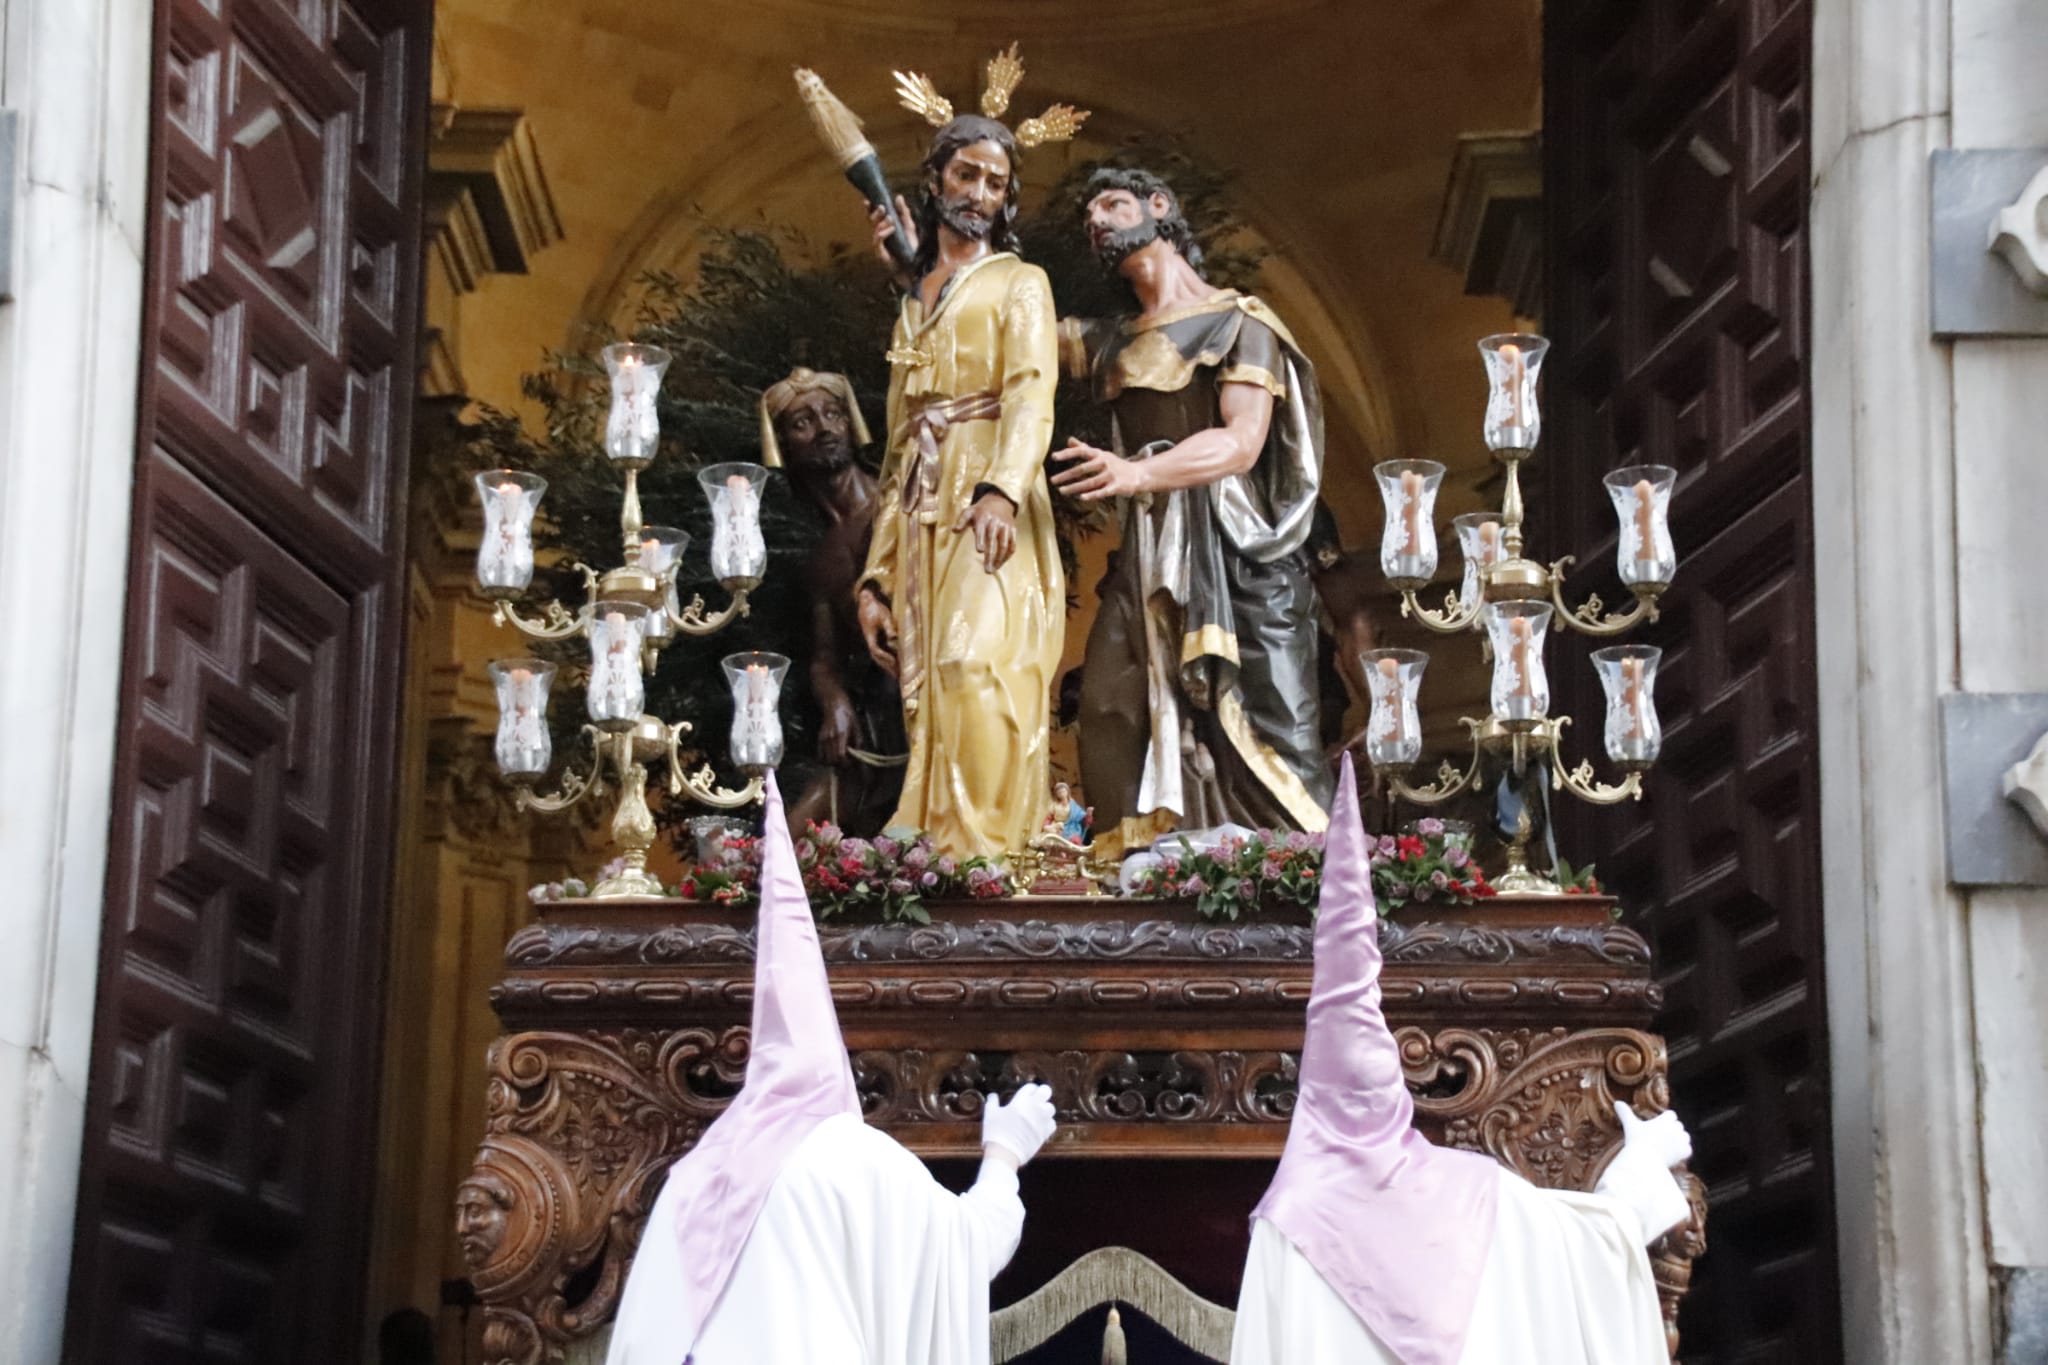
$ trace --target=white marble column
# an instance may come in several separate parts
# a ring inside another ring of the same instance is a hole
[[[14,205],[16,301],[0,305],[0,757],[0,1032],[0,1360],[39,1365],[57,1362],[70,1257],[107,851],[117,688],[121,658],[145,240],[152,11],[149,0],[0,0],[0,105],[19,111],[19,180],[0,189]]]
[[[1935,342],[1929,334],[1929,154],[1937,148],[2048,145],[2048,11],[2036,0],[1869,0],[1816,6],[1813,237],[1815,531],[1822,735],[1823,840],[1836,1170],[1847,1360],[1903,1364],[1994,1360],[1993,1269],[2048,1260],[2041,1191],[2048,1186],[2048,1070],[2040,1059],[2048,953],[2048,896],[2035,890],[1969,895],[1946,883],[1938,697],[1949,690],[2048,690],[2037,546],[2048,495],[2038,436],[2048,422],[2048,343],[2004,341]]]
[[[1949,143],[1949,0],[1875,0],[1816,6],[1812,239],[1815,552],[1821,730],[1822,839],[1837,1206],[1847,1360],[1878,1365],[1989,1360],[1989,1292],[1983,1260],[1966,904],[1945,881],[1937,697],[1955,685],[1952,381],[1949,353],[1929,335],[1928,153]]]
[[[2048,692],[2048,607],[2040,551],[2042,520],[2048,513],[2048,467],[2043,441],[2048,429],[2048,339],[1961,339],[1953,345],[1959,687],[1975,692]],[[1991,1272],[2003,1281],[2001,1323],[2008,1359],[2040,1360],[2048,1335],[2040,1296],[2048,1290],[2048,888],[1985,888],[1970,894],[1969,916],[1985,1226]],[[1953,0],[1951,137],[1958,148],[2048,147],[2048,5],[2038,0]]]

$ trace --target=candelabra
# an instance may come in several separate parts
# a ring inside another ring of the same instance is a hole
[[[1433,505],[1446,467],[1432,460],[1396,460],[1374,467],[1386,512],[1380,563],[1390,585],[1401,593],[1402,612],[1436,634],[1482,631],[1482,653],[1491,657],[1490,713],[1483,719],[1464,717],[1472,752],[1463,770],[1446,760],[1430,784],[1414,786],[1407,779],[1422,751],[1417,699],[1428,655],[1419,650],[1379,649],[1365,655],[1371,705],[1366,744],[1368,759],[1398,797],[1431,806],[1477,786],[1485,757],[1501,753],[1518,778],[1536,761],[1546,765],[1552,787],[1591,803],[1610,804],[1642,796],[1642,773],[1656,760],[1662,740],[1653,697],[1660,649],[1621,644],[1591,654],[1606,697],[1604,747],[1623,777],[1614,784],[1597,781],[1590,760],[1567,769],[1561,742],[1569,717],[1552,717],[1543,650],[1551,625],[1592,636],[1616,636],[1657,617],[1658,600],[1673,578],[1677,563],[1667,522],[1675,469],[1645,464],[1612,471],[1604,479],[1618,518],[1617,572],[1635,600],[1625,612],[1610,616],[1596,594],[1576,608],[1567,605],[1564,581],[1572,556],[1544,564],[1525,554],[1520,468],[1534,453],[1541,429],[1535,381],[1549,343],[1542,337],[1509,333],[1480,341],[1490,387],[1484,439],[1506,475],[1500,510],[1459,515],[1453,522],[1464,561],[1461,584],[1434,610],[1418,599],[1439,567]],[[1528,867],[1529,818],[1524,810],[1510,834],[1507,869],[1495,884],[1507,892],[1557,892],[1557,883]]]
[[[603,350],[611,397],[605,432],[605,453],[625,477],[620,519],[624,562],[602,574],[579,560],[570,567],[583,578],[583,603],[574,610],[551,598],[530,618],[515,605],[530,585],[534,568],[533,522],[547,483],[537,475],[501,469],[475,475],[484,511],[484,533],[476,561],[481,593],[495,602],[494,620],[538,642],[587,638],[590,657],[585,703],[589,720],[578,733],[590,750],[586,767],[566,766],[558,792],[546,796],[535,789],[553,761],[546,711],[557,665],[535,658],[504,659],[490,664],[499,710],[494,750],[501,771],[517,788],[520,807],[554,814],[615,789],[618,798],[609,830],[623,857],[621,870],[594,886],[593,897],[659,896],[663,887],[645,868],[657,832],[645,798],[649,766],[666,760],[666,789],[718,809],[736,809],[760,799],[764,775],[781,760],[783,743],[776,702],[790,661],[778,655],[746,652],[722,661],[736,701],[730,754],[748,780],[738,790],[721,786],[710,764],[686,765],[681,746],[693,725],[645,714],[644,676],[653,672],[661,650],[680,636],[712,635],[748,611],[748,596],[762,581],[767,559],[758,509],[767,470],[752,464],[715,464],[698,474],[712,513],[711,570],[730,597],[725,608],[708,614],[701,594],[680,602],[676,577],[690,539],[681,529],[643,524],[637,478],[657,454],[659,432],[656,399],[670,356],[656,346],[621,343]]]

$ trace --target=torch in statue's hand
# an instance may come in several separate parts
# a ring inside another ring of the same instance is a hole
[[[816,131],[850,183],[860,191],[878,222],[889,219],[894,231],[884,235],[878,226],[876,239],[893,269],[907,276],[914,259],[915,243],[907,225],[911,217],[899,198],[892,204],[876,152],[860,133],[860,120],[828,89],[816,73],[799,67],[794,73],[799,93]]]

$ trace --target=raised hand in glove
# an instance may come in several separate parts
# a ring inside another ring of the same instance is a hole
[[[1690,1159],[1693,1149],[1690,1136],[1674,1111],[1667,1110],[1648,1120],[1640,1118],[1629,1104],[1617,1102],[1616,1113],[1622,1127],[1625,1147],[1644,1150],[1656,1164],[1667,1169]]]
[[[983,1144],[985,1156],[1007,1158],[1015,1167],[1027,1163],[1053,1133],[1056,1127],[1050,1087],[1040,1082],[1023,1085],[1006,1106],[993,1093],[987,1097],[983,1116]]]
[[[1645,1245],[1690,1217],[1690,1206],[1671,1168],[1692,1155],[1691,1139],[1674,1112],[1666,1111],[1649,1120],[1641,1119],[1628,1104],[1616,1103],[1616,1113],[1623,1130],[1623,1145],[1597,1181],[1596,1193],[1610,1197],[1631,1208],[1641,1226]]]

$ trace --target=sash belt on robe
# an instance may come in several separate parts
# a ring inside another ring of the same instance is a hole
[[[927,401],[910,414],[897,444],[908,451],[900,500],[906,521],[921,527],[937,523],[941,447],[949,428],[960,423],[998,420],[1002,411],[1000,394],[994,390],[954,398]],[[896,622],[900,689],[907,714],[916,712],[925,670],[923,641],[926,586],[922,579],[923,556],[906,548],[902,557],[897,599],[891,608]]]

